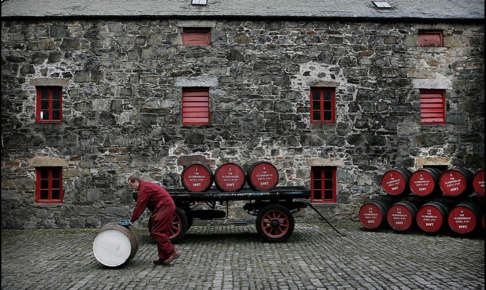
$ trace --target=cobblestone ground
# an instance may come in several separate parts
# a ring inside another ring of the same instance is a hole
[[[2,256],[1,283],[2,289],[337,289],[484,289],[484,240],[480,238],[466,238],[447,235],[431,236],[420,233],[399,234],[389,231],[373,232],[362,230],[358,224],[335,224],[346,236],[342,237],[326,224],[297,224],[294,233],[286,243],[266,243],[261,241],[253,225],[229,225],[195,226],[190,229],[183,240],[176,245],[183,255],[170,266],[154,266],[151,261],[156,255],[156,246],[142,228],[138,232],[141,245],[135,257],[123,267],[117,269],[105,268],[96,261],[92,253],[92,243],[96,235],[96,230],[2,230]]]

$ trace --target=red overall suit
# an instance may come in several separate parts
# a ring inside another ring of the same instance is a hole
[[[175,249],[169,238],[169,232],[175,212],[175,204],[169,193],[162,187],[154,183],[140,181],[139,190],[136,205],[133,211],[130,221],[132,223],[136,221],[147,207],[152,214],[151,218],[152,222],[151,234],[157,244],[159,258],[165,258],[175,250]]]

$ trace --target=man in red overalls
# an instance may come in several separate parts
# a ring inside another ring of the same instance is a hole
[[[151,235],[157,243],[158,253],[159,259],[153,261],[154,264],[159,265],[168,265],[180,255],[171,242],[169,238],[169,230],[171,226],[175,212],[175,204],[169,193],[162,187],[154,183],[146,182],[135,176],[131,176],[128,180],[129,184],[133,189],[138,190],[138,195],[136,205],[133,211],[129,224],[130,224],[136,221],[147,207],[152,213],[151,218],[152,222]]]

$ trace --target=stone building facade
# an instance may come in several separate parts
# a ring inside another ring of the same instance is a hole
[[[399,19],[352,17],[253,17],[245,18],[232,16],[188,18],[183,15],[143,17],[47,17],[39,16],[23,18],[3,10],[15,2],[2,3],[2,75],[2,183],[2,228],[19,228],[98,227],[104,223],[129,216],[133,201],[125,179],[134,173],[168,187],[181,187],[180,174],[189,161],[203,161],[214,169],[227,161],[242,165],[261,160],[271,161],[280,171],[280,186],[301,185],[311,188],[311,167],[335,167],[335,202],[318,204],[325,215],[333,220],[355,219],[360,205],[364,199],[381,192],[380,181],[384,172],[394,167],[406,167],[413,171],[425,165],[458,166],[475,171],[484,168],[484,27],[480,22],[484,15],[451,19],[447,17]],[[206,88],[209,93],[209,125],[184,125],[182,121],[182,92],[188,88]],[[63,199],[60,203],[36,202],[37,169],[45,167],[61,167]],[[43,87],[62,87],[62,121],[55,123],[36,122],[38,89]],[[311,123],[311,89],[330,88],[334,91],[335,123]],[[420,94],[424,90],[439,90],[445,93],[445,124],[422,124]],[[211,44],[204,46],[183,45],[182,36],[185,28],[205,28],[210,30]],[[439,47],[419,46],[419,34],[421,30],[442,32],[443,45]],[[308,221],[317,218],[311,212],[304,211],[300,216]],[[233,218],[241,215],[236,206]]]

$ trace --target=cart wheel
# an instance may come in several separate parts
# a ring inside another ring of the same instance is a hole
[[[169,231],[169,238],[172,242],[176,242],[182,239],[184,236],[188,228],[188,222],[186,214],[184,210],[176,207],[175,215],[170,228]],[[150,217],[148,223],[148,229],[150,233],[151,231],[152,225],[152,221]]]
[[[258,232],[266,241],[275,242],[282,242],[288,239],[292,233],[294,229],[294,219],[292,215],[289,210],[285,207],[281,205],[277,204],[270,204],[262,209],[259,214],[256,221],[256,227]]]

